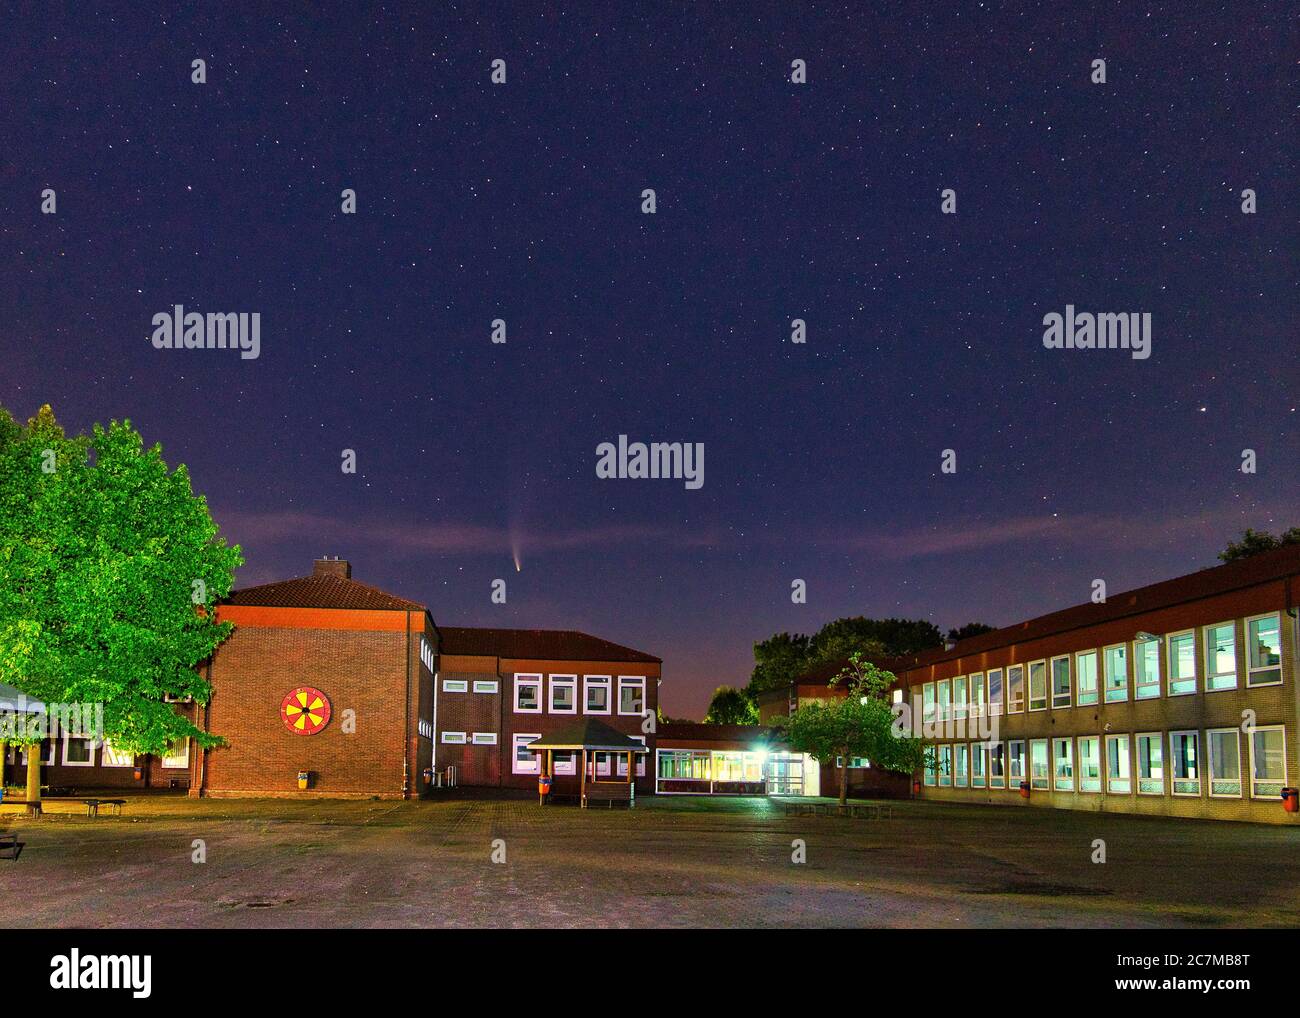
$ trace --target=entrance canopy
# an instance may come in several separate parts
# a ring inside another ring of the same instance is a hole
[[[585,809],[592,798],[611,804],[616,801],[626,802],[630,808],[635,802],[635,792],[633,759],[638,754],[647,754],[646,745],[602,722],[592,719],[582,719],[527,744],[528,750],[544,755],[545,765],[541,772],[542,781],[539,785],[539,801],[546,802],[550,795],[550,782],[554,776],[554,757],[556,752],[568,754],[581,753],[581,766],[578,791],[579,804]],[[596,772],[596,755],[602,753],[626,755],[626,781],[599,781]],[[591,763],[589,780],[589,757]]]

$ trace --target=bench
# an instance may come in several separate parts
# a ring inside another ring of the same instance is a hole
[[[604,803],[609,808],[613,808],[614,802],[626,803],[629,809],[634,807],[633,787],[630,783],[622,782],[595,782],[587,785],[586,790],[587,806],[594,802]]]
[[[124,799],[87,799],[83,801],[87,808],[87,816],[97,817],[101,806],[109,807],[112,811],[113,815],[120,815],[122,806],[126,804]]]
[[[0,834],[0,855],[13,860],[17,860],[25,843],[19,842],[16,834]],[[7,852],[12,853],[6,856],[2,854]]]

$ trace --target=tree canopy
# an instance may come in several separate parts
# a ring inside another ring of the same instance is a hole
[[[704,723],[742,725],[753,725],[758,723],[758,712],[756,704],[744,690],[724,685],[715,690],[704,719]]]
[[[200,731],[165,698],[207,701],[210,688],[195,669],[228,635],[232,626],[215,621],[215,603],[229,593],[242,554],[219,537],[203,497],[194,495],[185,466],[169,471],[158,445],[147,448],[128,420],[95,426],[91,435],[67,436],[47,405],[22,427],[0,407],[0,680],[48,703],[103,703],[104,736],[124,752],[161,753],[187,735],[206,747],[220,743],[220,738]]]
[[[1266,531],[1257,531],[1252,528],[1247,528],[1238,540],[1230,541],[1224,551],[1218,554],[1218,558],[1225,563],[1248,557],[1283,546],[1300,544],[1300,527],[1293,527],[1276,536]]]

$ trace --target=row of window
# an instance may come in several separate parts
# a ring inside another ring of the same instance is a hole
[[[107,768],[121,768],[134,767],[136,758],[133,754],[117,751],[109,743],[89,738],[65,734],[58,742],[62,745],[60,765],[70,767],[95,767],[97,751],[99,756],[99,766]],[[189,763],[189,740],[185,739],[173,752],[161,757],[161,767],[168,769],[186,769]],[[42,765],[54,765],[56,761],[56,739],[46,739],[42,744]],[[9,763],[18,763],[20,747],[14,746],[9,749]],[[27,764],[28,752],[22,748],[22,763]]]
[[[441,740],[443,744],[497,745],[497,735],[493,732],[477,732],[473,733],[444,731],[441,735]]]
[[[514,712],[518,714],[543,713],[544,693],[544,677],[540,674],[527,674],[517,673],[514,677]],[[553,674],[546,677],[549,681],[548,714],[578,714],[578,676]],[[583,714],[611,715],[611,693],[613,678],[607,675],[583,675]],[[646,678],[642,676],[617,676],[618,715],[642,716],[644,710]]]
[[[542,751],[532,751],[527,748],[531,742],[541,737],[539,733],[519,733],[513,735],[512,774],[540,774],[542,767]],[[592,766],[595,776],[608,776],[611,772],[611,758],[616,775],[627,777],[627,755],[622,753],[595,752],[588,755],[594,762]],[[576,775],[579,756],[577,751],[557,751],[552,753],[552,763],[555,775]],[[646,773],[645,754],[636,754],[636,777],[644,777]],[[645,736],[628,736],[645,745]]]
[[[1244,685],[1250,688],[1282,684],[1281,616],[1275,613],[1200,628],[1201,655],[1197,655],[1198,631],[1194,629],[1162,636],[1142,634],[1133,641],[1051,658],[922,684],[923,719],[928,722],[964,719],[969,716],[1010,714],[1093,705],[1161,697],[1162,689],[1170,696],[1234,689],[1239,687],[1238,637],[1245,636]]]
[[[1285,732],[1282,726],[1255,727],[1245,737],[1239,728],[1106,735],[1098,736],[934,745],[925,765],[924,783],[929,786],[1018,790],[1023,781],[1036,790],[1087,793],[1107,794],[1199,797],[1206,793],[1213,798],[1241,798],[1247,788],[1251,798],[1278,799],[1287,783]]]
[[[448,678],[442,680],[441,690],[445,693],[466,693],[469,689],[469,680]],[[473,680],[473,692],[477,694],[496,694],[499,690],[499,684],[497,680]]]

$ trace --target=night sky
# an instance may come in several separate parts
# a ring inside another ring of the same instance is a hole
[[[1237,531],[1300,525],[1294,92],[1297,27],[1285,4],[1096,4],[1095,18],[1016,6],[925,3],[831,7],[794,4],[682,5],[392,5],[280,16],[208,5],[183,17],[86,5],[18,7],[0,37],[0,402],[24,420],[47,401],[70,430],[125,416],[190,473],[229,538],[245,548],[241,586],[307,573],[319,554],[350,558],[356,578],[428,604],[438,624],[578,628],[663,657],[665,711],[700,717],[714,685],[747,681],[755,640],[853,613],[1006,624],[1088,599],[1094,577],[1116,591],[1203,568]],[[200,312],[260,312],[261,356],[249,361],[227,350],[154,350],[150,320],[176,303]],[[1153,354],[1043,348],[1043,316],[1068,305],[1093,312],[1151,312]],[[618,438],[705,443],[705,482],[597,479],[595,446]],[[807,320],[807,344],[790,343],[790,319]],[[808,581],[808,604],[791,604],[792,579]],[[940,213],[941,189],[957,192],[957,215]],[[507,320],[507,344],[490,343],[492,319]],[[807,60],[807,85],[789,81],[793,59]],[[356,189],[357,214],[340,213],[342,189]],[[506,606],[489,601],[496,577],[508,581]],[[1240,472],[1244,448],[1258,453],[1258,474]],[[57,213],[41,214],[42,189],[57,191]],[[490,83],[493,59],[506,60],[507,84]],[[207,61],[207,84],[191,83],[193,59]],[[641,213],[642,189],[656,190],[657,213]],[[1106,59],[1106,85],[1089,81],[1095,58]],[[957,473],[940,472],[942,450],[956,450]],[[1244,188],[1257,191],[1258,213],[1242,214]],[[357,474],[339,469],[346,448],[357,450]]]

